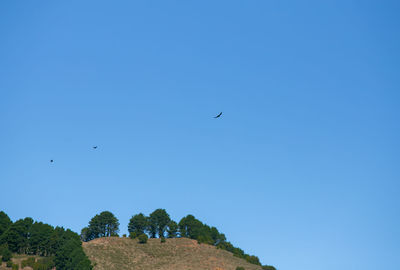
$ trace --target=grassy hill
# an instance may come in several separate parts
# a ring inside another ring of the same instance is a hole
[[[137,240],[126,238],[108,237],[110,238],[100,238],[87,242],[83,243],[84,251],[95,266],[94,270],[153,270],[157,269],[164,270],[235,270],[237,266],[241,266],[248,270],[261,270],[260,266],[248,263],[243,259],[236,257],[231,253],[206,244],[198,244],[197,241],[185,238],[179,238],[167,239],[166,243],[161,243],[159,239],[149,239],[146,244],[139,244]]]

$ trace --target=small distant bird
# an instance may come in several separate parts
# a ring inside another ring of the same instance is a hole
[[[221,112],[216,116],[213,118],[219,118],[222,114],[222,112]]]
[[[50,162],[53,163],[53,160],[51,158]]]
[[[93,146],[93,149],[97,149],[97,146]]]

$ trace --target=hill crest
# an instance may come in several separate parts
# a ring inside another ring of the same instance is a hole
[[[198,244],[196,240],[185,238],[176,238],[166,239],[166,243],[161,243],[159,239],[149,239],[146,244],[139,244],[136,239],[112,237],[98,238],[82,244],[85,252],[95,266],[95,270],[115,270],[119,269],[134,270],[153,270],[155,269],[166,270],[235,270],[237,266],[241,266],[248,270],[262,270],[261,266],[248,263],[246,260],[233,256],[233,254],[224,250],[218,249],[214,246],[206,244]]]

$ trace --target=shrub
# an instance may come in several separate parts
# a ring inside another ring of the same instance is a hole
[[[137,232],[133,232],[129,234],[129,236],[132,240],[133,239],[137,238],[140,234],[137,233]]]
[[[247,255],[245,259],[250,263],[258,265],[262,265],[261,264],[258,257],[257,256],[253,256]]]
[[[9,260],[8,262],[7,260],[6,266],[8,267],[12,267],[13,264],[11,260]]]
[[[32,268],[34,267],[35,262],[35,258],[31,257],[29,258],[28,258],[22,261],[21,263],[21,267],[24,268],[28,266]]]
[[[165,243],[166,241],[165,237],[161,237],[161,243]]]
[[[265,270],[275,270],[277,269],[273,266],[267,265],[262,266],[262,269]]]
[[[245,270],[245,268],[240,266],[236,267],[236,270]]]
[[[140,244],[144,244],[147,243],[148,237],[146,234],[142,234],[138,236],[138,239]]]
[[[19,270],[19,265],[17,264],[12,264],[11,268],[13,269],[11,270]]]
[[[125,234],[121,235],[125,238],[128,236]]]
[[[11,257],[12,259],[12,254],[10,250],[8,248],[4,248],[1,255],[2,255],[2,260],[3,262],[7,262],[10,261]]]
[[[52,257],[46,257],[44,258],[38,259],[37,261],[33,263],[33,270],[46,270],[53,269],[55,265]]]

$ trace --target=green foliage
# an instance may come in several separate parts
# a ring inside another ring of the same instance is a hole
[[[236,270],[245,270],[245,268],[240,266],[236,267]]]
[[[85,228],[82,228],[81,232],[80,237],[83,242],[86,242],[92,240],[91,238],[90,240],[90,235],[89,228],[87,227],[83,227]]]
[[[7,243],[10,251],[17,253],[29,253],[29,241],[28,243],[30,233],[30,229],[33,224],[33,220],[30,218],[24,218],[26,219],[21,219],[12,224],[5,233],[2,234],[1,241],[3,243]]]
[[[250,263],[258,265],[262,265],[259,261],[258,257],[249,255],[245,253],[242,249],[235,247],[229,242],[226,241],[225,235],[219,232],[215,227],[211,227],[205,224],[198,220],[192,215],[189,215],[181,219],[179,223],[179,232],[182,237],[187,237],[192,239],[196,239],[200,243],[204,243],[216,246],[221,249],[226,250],[233,253],[234,256],[245,259]]]
[[[0,212],[0,236],[12,225],[12,221],[11,220],[5,212],[1,211]]]
[[[148,237],[146,234],[140,234],[138,237],[139,242],[140,244],[144,244],[147,243]]]
[[[261,264],[258,257],[253,255],[245,255],[246,262],[247,260],[250,263],[258,265],[262,265]]]
[[[2,254],[4,249],[8,249],[8,247],[7,243],[2,244],[0,246],[0,256],[3,256],[1,254]]]
[[[165,209],[156,209],[155,211],[150,214],[148,221],[148,230],[152,238],[153,238],[158,234],[159,238],[164,237],[164,233],[166,230],[167,226],[171,220],[169,215],[166,211]]]
[[[128,236],[125,234],[123,234],[122,237],[126,238]]]
[[[45,224],[41,222],[36,222],[31,226],[30,230],[29,239],[28,244],[29,242],[29,251],[30,253],[42,256],[46,256],[50,255],[49,245],[50,243],[50,239],[54,229],[53,227],[47,224]]]
[[[71,231],[67,230],[66,232],[69,236],[65,242],[64,241],[59,250],[57,251],[55,259],[55,263],[57,270],[64,270],[73,269],[88,270],[92,269],[91,263],[85,254],[82,248],[81,243],[79,236]]]
[[[10,250],[7,248],[3,248],[1,255],[2,257],[2,261],[6,262],[10,261],[11,257],[12,259],[12,254]]]
[[[218,232],[218,230],[214,227],[210,227],[204,224],[200,221],[196,219],[193,215],[189,215],[181,219],[179,223],[179,232],[182,237],[187,237],[192,239],[196,239],[200,243],[206,243],[212,245],[218,245],[226,240],[225,235]]]
[[[145,232],[148,227],[148,218],[144,215],[142,213],[132,216],[128,225],[129,236],[132,238],[135,238],[141,234],[145,233]]]
[[[264,270],[275,270],[277,269],[273,266],[269,265],[263,265],[262,268]]]
[[[133,232],[135,233],[131,233],[129,234],[129,238],[134,239],[138,237],[141,233],[139,233]]]
[[[147,226],[146,231],[151,238],[156,238],[157,234],[157,228],[155,224],[155,223],[150,222],[150,218],[148,216],[148,228]]]
[[[226,238],[224,234],[220,233],[219,232],[216,227],[212,227],[209,229],[209,233],[212,239],[213,239],[214,245],[218,245],[218,244],[226,241]]]
[[[8,260],[6,263],[7,268],[8,267],[12,267],[13,263],[11,260]]]
[[[34,270],[44,270],[51,269],[55,267],[59,270],[65,270],[69,269],[80,270],[90,270],[93,268],[89,260],[83,251],[81,241],[89,241],[95,238],[101,237],[118,236],[119,228],[119,224],[118,220],[111,212],[105,211],[97,215],[90,220],[89,226],[82,229],[80,236],[70,230],[66,230],[61,227],[53,227],[47,224],[40,222],[35,222],[30,218],[21,219],[13,223],[5,213],[0,211],[0,252],[3,260],[7,259],[9,261],[13,252],[22,254],[46,256],[46,260],[31,261],[27,261]],[[165,243],[165,231],[168,238],[178,237],[178,235],[196,240],[200,243],[204,243],[216,246],[218,248],[232,252],[234,256],[244,259],[252,264],[261,265],[258,257],[247,254],[241,249],[234,246],[229,242],[226,241],[225,235],[219,232],[215,227],[211,227],[203,223],[192,215],[188,215],[180,220],[178,224],[171,220],[165,209],[157,209],[147,217],[141,213],[137,215],[132,216],[128,226],[129,235],[132,239],[138,237],[140,243],[147,243],[148,235],[153,238],[157,236],[161,238],[161,243]],[[272,266],[264,265],[263,270],[277,270]]]
[[[96,238],[103,237],[107,237],[114,236],[118,235],[119,229],[119,221],[111,212],[107,211],[103,211],[91,219],[87,230],[84,230],[85,235],[80,234],[82,239],[83,237],[85,241],[89,241]]]
[[[35,263],[35,258],[31,257],[29,258],[28,258],[24,260],[21,261],[21,266],[22,268],[29,267],[33,268]]]
[[[175,221],[171,220],[168,224],[167,233],[168,238],[176,238],[178,235],[178,225]]]
[[[52,257],[45,257],[47,258],[42,258],[37,260],[34,265],[33,269],[36,270],[50,270],[54,268],[55,267],[54,258]]]
[[[13,269],[11,270],[18,270],[19,269],[19,265],[17,264],[12,264],[11,268]],[[36,270],[35,268],[34,270]],[[46,268],[45,270],[47,270]]]
[[[37,261],[30,259],[23,262],[35,270],[44,270],[51,269],[57,266],[57,270],[75,269],[78,270],[88,270],[92,269],[90,262],[86,255],[84,254],[79,235],[71,231],[58,227],[55,228],[47,224],[40,222],[34,222],[31,218],[19,219],[14,223],[4,232],[0,238],[0,243],[8,245],[6,250],[2,244],[2,249],[21,254],[46,256],[46,258]]]
[[[192,215],[187,215],[187,216],[181,219],[179,223],[179,231],[181,236],[193,239],[198,239],[201,233],[202,227],[203,229],[203,224]]]
[[[34,270],[50,270],[54,268],[55,267],[54,258],[52,257],[48,257],[37,259],[31,257],[21,261],[21,268],[30,267]]]
[[[233,253],[235,257],[244,258],[244,260],[246,255],[242,249],[235,247],[229,242],[221,242],[217,247],[228,251]]]
[[[217,245],[218,248],[226,250],[233,253],[234,256],[245,259],[247,261],[250,263],[258,265],[262,265],[261,264],[258,257],[246,254],[242,249],[235,247],[229,242],[222,242]]]

